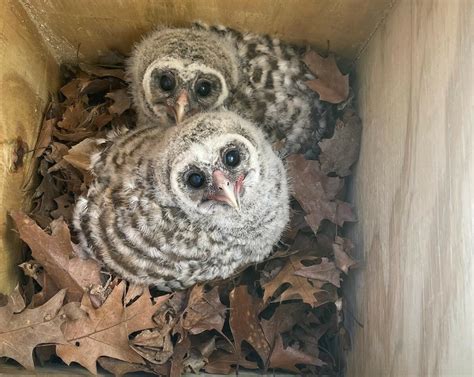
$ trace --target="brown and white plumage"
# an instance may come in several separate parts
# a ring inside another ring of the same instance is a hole
[[[93,169],[96,176],[86,196],[79,199],[75,209],[74,223],[82,248],[89,254],[103,261],[108,268],[129,281],[144,284],[153,284],[162,289],[180,289],[196,283],[230,276],[240,267],[263,260],[277,243],[289,217],[287,178],[283,164],[273,151],[261,131],[234,113],[224,111],[200,114],[188,119],[181,127],[172,127],[164,131],[157,127],[144,127],[114,139],[96,159]]]
[[[131,92],[139,119],[139,124],[156,125],[171,124],[195,113],[212,110],[223,106],[258,124],[272,141],[287,138],[286,148],[288,152],[300,151],[303,146],[314,146],[321,138],[326,130],[327,106],[319,100],[318,95],[306,86],[305,81],[314,78],[301,59],[303,49],[283,43],[279,39],[250,33],[242,34],[231,29],[196,24],[191,28],[162,28],[145,37],[136,47],[129,61],[128,75],[131,85]],[[207,89],[202,85],[203,81],[208,83]]]

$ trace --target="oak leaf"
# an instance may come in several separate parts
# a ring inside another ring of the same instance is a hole
[[[305,266],[295,272],[295,275],[301,276],[309,279],[318,280],[324,282],[328,282],[332,284],[337,287],[340,287],[340,271],[336,267],[335,263],[327,259],[329,258],[322,258],[321,263],[309,266]]]
[[[321,301],[317,295],[318,293],[323,292],[322,288],[323,284],[316,281],[310,281],[308,278],[296,275],[295,273],[305,267],[303,261],[314,261],[319,258],[306,252],[292,255],[287,259],[285,265],[273,279],[263,285],[264,293],[263,301],[268,302],[274,295],[278,296],[280,302],[289,300],[300,299],[304,302],[314,307],[322,304],[326,302],[326,300]],[[281,287],[288,285],[288,286],[282,293],[278,293]]]
[[[20,238],[27,243],[31,250],[33,258],[42,265],[53,281],[58,288],[67,288],[67,296],[69,300],[75,301],[79,301],[86,290],[91,287],[97,285],[101,285],[100,274],[100,267],[98,263],[91,259],[84,260],[77,257],[74,252],[68,227],[62,219],[54,220],[51,224],[52,233],[50,236],[43,230],[30,218],[25,214],[19,211],[12,211],[11,215],[17,227],[20,234]]]
[[[322,220],[326,219],[342,227],[345,221],[356,221],[349,204],[336,199],[336,196],[343,187],[343,180],[337,177],[327,177],[321,170],[319,162],[314,160],[306,160],[303,155],[292,155],[287,158],[288,173],[292,178],[292,183],[293,195],[306,213],[305,219],[314,232],[317,232]]]
[[[322,366],[324,365],[322,361],[316,357],[303,352],[290,346],[284,347],[282,338],[279,333],[276,338],[275,345],[271,354],[269,364],[269,368],[276,368],[288,370],[297,373],[302,373],[295,365],[311,365]]]
[[[357,161],[359,153],[362,128],[360,119],[356,114],[353,109],[346,109],[343,115],[343,118],[336,121],[335,129],[332,138],[320,141],[319,145],[321,149],[321,153],[319,157],[321,164],[321,170],[325,173],[335,172],[339,176],[343,177],[351,174],[350,167]]]
[[[226,306],[221,303],[217,286],[208,292],[204,292],[204,285],[197,285],[192,288],[187,307],[182,316],[182,324],[183,328],[193,335],[201,333],[205,331],[214,329],[220,332],[222,331],[224,325],[225,319]]]
[[[337,66],[334,56],[330,56],[324,58],[314,51],[308,51],[303,58],[303,62],[307,65],[309,69],[316,77],[314,80],[307,81],[306,84],[313,90],[319,94],[321,100],[336,104],[345,101],[349,94],[349,76],[342,74]]]
[[[354,247],[353,242],[347,239],[341,237],[337,237],[333,245],[333,250],[335,258],[335,262],[338,268],[346,274],[348,274],[349,269],[358,263],[351,257],[349,253]]]
[[[131,333],[155,327],[156,323],[151,319],[160,306],[167,300],[168,296],[160,296],[156,302],[152,301],[148,290],[130,306],[124,307],[123,301],[125,290],[125,281],[115,287],[102,306],[97,309],[94,308],[88,295],[83,296],[80,309],[87,315],[79,318],[67,318],[62,327],[63,332],[69,344],[57,345],[57,355],[68,365],[72,362],[77,362],[86,368],[92,373],[97,374],[96,362],[99,357],[106,356],[133,363],[143,363],[143,359],[134,351],[130,348],[128,337]]]
[[[33,351],[38,344],[53,343],[57,344],[67,342],[60,329],[60,325],[64,321],[59,313],[63,303],[66,291],[62,290],[47,302],[41,306],[33,309],[26,309],[17,314],[14,310],[19,308],[18,304],[9,296],[7,305],[0,308],[0,356],[11,358],[15,360],[27,369],[34,370]]]
[[[270,346],[266,339],[258,317],[259,313],[263,308],[264,304],[260,298],[252,296],[248,293],[247,286],[242,285],[233,289],[230,295],[230,318],[229,322],[233,334],[237,358],[240,359],[241,351],[241,344],[244,340],[250,344],[257,352],[263,361],[267,360],[270,352]]]

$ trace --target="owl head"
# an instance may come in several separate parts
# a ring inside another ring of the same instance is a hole
[[[196,113],[214,109],[223,104],[238,83],[238,67],[235,53],[230,42],[206,30],[194,28],[184,29],[163,28],[155,31],[143,39],[135,48],[129,60],[127,73],[140,123],[165,124],[180,123],[184,118]]]
[[[243,227],[269,209],[288,206],[288,194],[286,173],[281,160],[277,157],[259,129],[236,114],[228,111],[199,114],[187,119],[180,128],[172,128],[172,137],[168,137],[167,146],[166,176],[168,193],[175,205],[183,211],[195,222],[207,222],[209,226],[230,227]]]

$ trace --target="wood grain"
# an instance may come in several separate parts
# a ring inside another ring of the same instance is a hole
[[[474,168],[474,67],[473,63],[474,3],[470,1],[399,0],[385,24],[377,31],[358,63],[358,84],[357,97],[364,126],[361,155],[354,184],[354,197],[360,221],[352,232],[357,240],[360,258],[365,261],[365,267],[349,285],[356,299],[349,308],[365,327],[353,326],[354,340],[348,368],[349,376],[473,376],[473,332]]]
[[[92,61],[111,48],[127,54],[131,47],[145,32],[149,31],[159,24],[183,26],[195,20],[200,20],[214,24],[222,24],[246,31],[251,31],[279,36],[288,41],[313,44],[325,52],[329,42],[331,50],[348,59],[354,58],[367,40],[377,24],[382,18],[392,0],[241,0],[181,0],[177,1],[161,0],[107,0],[103,1],[89,0],[20,0],[40,31],[48,41],[56,57],[66,61],[75,61],[77,56],[84,61]]]
[[[29,195],[23,189],[31,174],[29,154],[25,158],[25,165],[16,171],[12,168],[16,141],[18,136],[32,148],[35,144],[37,133],[49,95],[49,91],[53,88],[57,89],[58,79],[58,73],[57,64],[42,43],[39,35],[22,8],[16,0],[2,2],[0,9],[0,191],[0,293],[8,292],[16,283],[16,261],[18,261],[20,246],[15,233],[11,231],[13,227],[7,215],[7,210],[23,208],[29,205]]]

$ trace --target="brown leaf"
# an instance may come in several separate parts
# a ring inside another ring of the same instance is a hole
[[[61,289],[53,298],[43,305],[34,309],[27,309],[15,315],[15,304],[10,298],[7,306],[0,307],[0,356],[11,358],[15,360],[27,369],[34,370],[33,354],[33,350],[38,344],[53,343],[57,344],[65,342],[60,326],[64,319],[58,314],[63,303],[66,291]]]
[[[58,288],[68,288],[67,294],[68,300],[76,301],[80,300],[84,292],[91,286],[101,284],[100,275],[100,267],[97,262],[91,259],[85,260],[76,257],[73,250],[68,227],[62,219],[55,220],[51,223],[52,233],[50,236],[38,226],[33,220],[23,213],[18,211],[15,211],[10,214],[14,221],[20,234],[20,238],[28,244],[32,251],[32,257],[41,264],[52,279]]]
[[[52,133],[57,121],[54,117],[53,119],[44,120],[42,126],[35,148],[35,151],[32,158],[36,158],[42,155],[46,149],[50,144],[52,140]]]
[[[335,263],[330,261],[326,258],[322,258],[321,264],[317,264],[303,267],[295,272],[295,276],[296,275],[304,277],[311,279],[318,280],[325,282],[329,282],[337,287],[340,287],[340,272],[336,267]]]
[[[77,78],[72,80],[63,86],[60,90],[61,93],[69,100],[76,100],[80,95],[80,91],[81,87],[85,84],[83,83],[90,80],[82,78],[81,78]]]
[[[58,139],[62,141],[75,142],[79,142],[87,138],[92,137],[96,135],[96,131],[90,131],[83,128],[78,129],[74,130],[74,132],[61,132],[57,130],[53,130],[53,135]]]
[[[66,222],[70,223],[72,219],[73,213],[74,204],[73,200],[68,193],[60,196],[54,199],[57,205],[57,209],[50,212],[51,217],[55,219],[62,217]]]
[[[247,341],[257,352],[263,361],[267,360],[270,352],[270,347],[266,339],[258,317],[259,312],[263,309],[263,302],[258,297],[254,297],[249,294],[245,285],[241,285],[233,289],[230,295],[230,325],[234,339],[236,350],[236,354],[240,359],[242,341]]]
[[[42,269],[40,264],[39,264],[34,261],[29,261],[21,264],[18,266],[22,269],[26,276],[29,276],[35,280],[40,285],[42,289],[38,292],[33,295],[31,302],[29,306],[30,307],[34,308],[42,305],[51,299],[59,290],[59,289],[49,275]]]
[[[98,141],[93,138],[88,138],[83,140],[79,143],[73,146],[63,158],[69,163],[73,166],[84,172],[90,171],[91,157],[94,153],[98,152]]]
[[[282,337],[278,334],[275,342],[275,346],[270,357],[269,368],[276,368],[288,370],[297,373],[302,372],[295,366],[298,364],[314,365],[319,366],[324,366],[323,362],[316,357],[310,355],[289,346],[284,348]]]
[[[182,326],[192,334],[198,334],[208,330],[212,330],[214,329],[221,332],[224,325],[225,318],[226,306],[221,303],[219,297],[218,286],[209,291],[205,293],[203,285],[195,285],[192,289],[190,295],[188,305],[182,316]]]
[[[97,374],[96,362],[99,357],[106,356],[134,363],[143,363],[143,359],[129,347],[128,340],[129,334],[144,329],[152,328],[156,325],[151,318],[163,302],[167,300],[168,296],[161,296],[156,303],[152,302],[150,294],[147,290],[138,300],[128,307],[124,307],[123,300],[125,289],[125,282],[121,282],[112,292],[102,306],[97,309],[94,308],[88,295],[84,295],[81,304],[81,309],[87,313],[87,317],[76,319],[67,319],[62,328],[68,344],[57,346],[57,354],[68,365],[72,362],[77,362],[86,368],[92,373]]]
[[[230,374],[233,370],[233,366],[239,365],[241,367],[248,369],[258,369],[258,366],[256,362],[249,361],[244,358],[240,358],[234,353],[230,353],[223,351],[218,351],[213,353],[209,359],[208,364],[204,367],[205,373],[216,374]]]
[[[359,153],[362,128],[360,119],[356,114],[353,109],[346,109],[342,120],[338,119],[335,126],[333,138],[320,141],[319,145],[321,149],[321,153],[319,158],[321,163],[321,170],[327,174],[333,171],[341,177],[351,175],[350,167],[357,161]]]
[[[318,230],[322,220],[326,219],[338,225],[342,226],[345,221],[354,221],[355,219],[352,213],[351,207],[346,203],[335,200],[336,195],[341,189],[343,185],[343,181],[337,177],[328,177],[321,171],[319,162],[312,160],[306,160],[303,155],[292,155],[287,158],[288,171],[292,181],[293,195],[304,210],[306,214],[305,218],[308,224],[316,234]]]
[[[63,115],[62,120],[57,123],[57,127],[67,130],[73,130],[79,127],[87,117],[88,113],[85,111],[84,106],[81,102],[75,102],[67,108]]]
[[[128,287],[127,292],[125,296],[124,301],[125,306],[127,306],[132,302],[134,301],[143,294],[146,288],[145,286],[136,284],[134,283],[130,283]]]
[[[130,344],[133,349],[145,359],[155,364],[163,364],[169,360],[173,354],[173,345],[170,332],[171,328],[166,326],[166,327],[159,329],[157,328],[143,331],[137,335],[134,339],[130,341]]]
[[[186,355],[190,349],[191,343],[188,337],[186,336],[176,344],[171,365],[170,377],[177,377],[181,376],[184,366],[183,362]]]
[[[275,345],[275,340],[277,335],[291,330],[295,324],[300,323],[304,318],[305,311],[309,307],[300,302],[292,303],[279,305],[272,316],[269,320],[261,319],[261,325],[266,338],[272,349]],[[269,360],[265,360],[266,363]]]
[[[295,272],[305,267],[302,261],[313,261],[319,258],[307,253],[299,253],[289,257],[284,267],[273,279],[262,286],[265,290],[263,300],[264,302],[268,302],[277,292],[282,285],[290,285],[279,296],[279,300],[282,301],[297,299],[301,299],[306,303],[312,306],[319,306],[327,301],[321,301],[314,295],[321,291],[322,284],[316,284],[307,279],[307,278],[295,275]]]
[[[109,112],[112,114],[120,115],[127,110],[130,109],[131,103],[131,99],[128,93],[126,88],[120,89],[114,91],[107,94],[106,97],[112,99],[114,103],[109,106]]]
[[[307,65],[309,69],[317,78],[306,82],[308,86],[319,94],[321,100],[336,104],[346,100],[349,94],[349,75],[342,75],[342,74],[337,66],[334,56],[322,57],[314,51],[308,51],[303,58],[303,62]]]
[[[346,274],[348,274],[349,269],[358,263],[351,257],[349,253],[355,247],[350,240],[340,237],[336,237],[335,243],[333,245],[333,249],[335,258],[335,262],[338,268]]]

